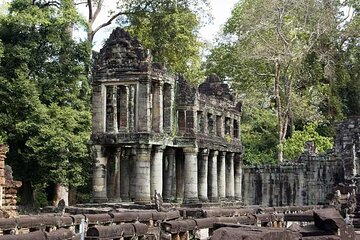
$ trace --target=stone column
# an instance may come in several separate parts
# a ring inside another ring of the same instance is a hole
[[[175,182],[175,176],[176,178],[175,169],[175,149],[173,148],[168,148],[165,152],[165,158],[166,160],[164,166],[165,166],[164,173],[165,174],[163,190],[163,198],[165,202],[170,202],[174,200],[175,200],[175,196],[173,192],[173,182]]]
[[[128,171],[129,177],[129,183],[130,181],[129,188],[129,196],[131,201],[135,201],[135,198],[137,186],[136,177],[137,177],[136,172],[137,151],[137,147],[136,145],[131,148],[128,164],[129,168],[129,173]]]
[[[117,100],[118,104],[118,119],[119,131],[122,132],[127,132],[128,130],[129,110],[129,98],[128,94],[129,90],[127,86],[118,86],[118,96]]]
[[[206,149],[201,149],[199,152],[199,175],[198,173],[199,180],[198,178],[199,182],[198,188],[199,190],[199,200],[203,202],[207,202],[208,200],[208,157],[209,153],[208,149],[204,148]]]
[[[117,132],[118,130],[118,125],[117,118],[118,114],[117,113],[117,86],[106,86],[106,131],[109,132]]]
[[[138,121],[136,121],[137,126],[137,131],[140,132],[148,132],[150,131],[151,121],[150,117],[151,115],[151,103],[150,84],[150,80],[145,80],[147,81],[141,81],[138,86],[138,92],[136,108],[137,108],[137,117]]]
[[[115,196],[114,196],[117,201],[121,201],[121,193],[120,189],[121,181],[121,172],[120,168],[121,160],[121,149],[119,146],[117,149],[116,147],[115,160],[115,169],[114,175],[115,173]]]
[[[106,88],[103,86],[99,84],[100,85],[93,85],[92,102],[92,132],[94,133],[98,133],[105,132],[105,115],[106,106],[105,108],[106,94]]]
[[[106,182],[107,175],[106,170],[107,172],[107,159],[104,153],[104,148],[100,145],[94,145],[93,148],[95,156],[94,155],[93,174],[93,200],[96,202],[103,202],[107,201],[107,180]]]
[[[252,204],[252,199],[250,195],[249,193],[249,189],[253,188],[249,185],[253,184],[249,181],[250,177],[250,171],[249,167],[242,169],[243,178],[242,185],[242,194],[241,199],[244,204]],[[250,199],[250,197],[251,198],[251,202]]]
[[[184,198],[184,160],[182,157],[178,156],[176,156],[176,201],[178,202],[182,202]]]
[[[237,153],[234,157],[234,191],[235,199],[241,201],[242,199],[242,166],[241,155]]]
[[[219,197],[221,200],[225,199],[226,193],[226,186],[225,167],[225,158],[226,152],[219,152],[218,161],[218,193]]]
[[[129,94],[128,95],[128,107],[127,107],[129,111],[128,112],[129,116],[128,121],[128,129],[130,132],[134,131],[135,127],[136,115],[136,110],[135,112],[136,107],[135,103],[136,95],[136,90],[134,85],[129,85],[128,90]]]
[[[230,200],[233,200],[234,198],[234,153],[227,153],[226,156],[226,198]]]
[[[217,161],[218,151],[211,151],[210,153],[209,164],[209,168],[208,175],[209,173],[208,180],[208,184],[209,200],[212,202],[217,202],[218,200],[218,190],[217,171]]]
[[[171,133],[173,129],[173,116],[174,96],[174,90],[173,85],[172,85],[165,83],[163,87],[163,125],[164,131],[168,132],[166,133]]]
[[[220,115],[221,116],[216,115],[216,136],[224,137],[224,117]]]
[[[184,203],[191,203],[198,202],[198,180],[197,176],[198,172],[197,154],[198,150],[197,148],[184,148],[183,151],[185,155],[184,168]]]
[[[135,174],[135,186],[136,186],[134,195],[135,199],[135,202],[140,203],[149,203],[151,200],[150,195],[151,197],[150,188],[150,161],[151,149],[151,145],[147,145],[143,144],[145,145],[139,145],[136,147],[136,151]]]
[[[163,87],[163,83],[157,82],[154,86],[153,96],[152,113],[153,111],[152,118],[152,127],[154,132],[162,133],[163,131]]]
[[[150,184],[151,190],[151,196],[153,197],[155,193],[155,191],[160,194],[163,195],[163,147],[161,146],[154,146],[153,149],[154,151],[152,156],[150,170],[151,168],[151,186]]]
[[[120,187],[121,197],[122,201],[130,201],[130,195],[129,197],[130,187],[130,179],[129,172],[130,170],[129,165],[131,154],[131,148],[123,148],[123,155],[122,153],[123,158],[121,158],[120,169],[120,176],[121,178],[120,183]]]

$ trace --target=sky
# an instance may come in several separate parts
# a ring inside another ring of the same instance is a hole
[[[240,0],[209,0],[212,9],[211,14],[213,17],[213,22],[201,28],[200,31],[201,38],[209,42],[212,42],[217,34],[220,30],[222,26],[230,16],[232,10],[236,2]],[[110,34],[115,26],[115,23],[98,32],[95,36],[94,41],[94,50],[99,51],[105,39],[107,39]],[[100,23],[104,22],[108,17],[108,11],[115,8],[114,0],[105,0],[104,3],[105,4],[104,9],[99,15],[97,21],[95,22],[95,26]],[[78,31],[74,34],[80,38],[86,37],[86,33]],[[82,13],[85,17],[87,13],[85,8],[78,10]],[[10,0],[0,0],[0,6],[9,1]]]
[[[222,26],[230,16],[232,10],[235,4],[239,0],[209,0],[212,9],[211,13],[213,17],[213,22],[200,29],[200,34],[203,39],[209,42],[213,41],[216,35],[220,30]],[[105,39],[107,39],[115,25],[111,25],[100,31],[96,34],[94,40],[94,50],[99,51]],[[107,17],[107,11],[103,11],[99,16],[97,21],[95,23],[103,22]],[[111,2],[115,2],[110,0],[105,0],[105,6],[107,9],[111,9],[115,6],[112,6]],[[86,12],[82,13],[86,15]]]
[[[214,19],[212,24],[210,24],[204,27],[199,31],[201,35],[205,40],[210,41],[214,40],[215,35],[220,31],[221,27],[226,21],[230,16],[232,10],[236,2],[240,1],[238,0],[209,0],[212,8],[212,15]]]

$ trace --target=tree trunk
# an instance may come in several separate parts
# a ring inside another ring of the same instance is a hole
[[[22,180],[22,185],[19,192],[20,192],[21,199],[20,204],[23,205],[28,205],[33,204],[34,200],[33,195],[33,190],[31,182],[27,180]]]
[[[281,103],[279,87],[280,77],[280,67],[278,62],[276,59],[274,67],[274,92],[275,100],[276,110],[278,125],[278,145],[279,143],[278,152],[278,161],[281,162],[283,161],[282,140],[283,132],[283,124],[281,107]]]
[[[63,199],[65,201],[65,205],[68,206],[69,204],[69,192],[67,187],[61,184],[57,183],[58,184],[55,184],[54,194],[52,204],[53,206],[57,206],[60,200]]]
[[[68,196],[69,201],[69,205],[75,205],[77,202],[77,188],[73,186],[70,186],[69,189],[69,198]]]

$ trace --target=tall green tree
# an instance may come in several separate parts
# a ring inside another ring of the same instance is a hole
[[[95,35],[102,29],[110,25],[119,18],[132,16],[135,15],[140,15],[146,13],[151,13],[158,10],[175,6],[180,6],[185,7],[194,11],[200,14],[206,14],[206,9],[209,7],[208,0],[118,0],[114,1],[104,0],[88,0],[84,1],[80,0],[73,0],[75,5],[82,7],[85,7],[87,11],[87,15],[85,19],[87,33],[87,37],[88,41],[92,43]],[[117,6],[107,12],[107,18],[101,22],[99,22],[99,17],[106,9],[106,4],[112,4]]]
[[[84,20],[86,27],[88,43],[92,44],[95,36],[99,31],[115,22],[132,33],[132,35],[139,38],[146,48],[151,50],[156,61],[166,64],[170,71],[184,75],[191,80],[200,79],[202,76],[200,69],[202,50],[203,45],[199,39],[199,26],[209,19],[208,10],[208,1],[206,0],[139,0],[128,0],[116,1],[116,7],[109,11],[106,20],[99,19],[99,17],[105,10],[105,6],[111,2],[104,0],[94,1],[90,0],[86,1],[74,0],[75,4],[86,8],[87,14]]]
[[[341,7],[337,1],[328,1],[302,0],[298,1],[288,0],[259,0],[251,1],[243,0],[238,3],[234,9],[231,17],[226,24],[221,42],[212,52],[206,66],[211,71],[216,71],[231,81],[234,87],[246,96],[252,99],[260,92],[264,93],[262,98],[257,99],[268,99],[267,108],[273,109],[277,120],[277,138],[278,152],[277,157],[279,161],[283,161],[283,143],[286,138],[292,135],[295,123],[299,121],[303,125],[311,121],[324,120],[325,115],[321,108],[330,94],[330,81],[328,67],[334,54],[324,55],[333,49],[332,45],[338,41],[337,31],[343,20],[339,15]]]
[[[134,15],[130,15],[123,24],[128,26],[127,28],[133,36],[137,36],[146,48],[151,49],[155,61],[165,63],[169,70],[175,73],[184,75],[188,79],[195,82],[201,80],[203,77],[200,70],[201,62],[201,50],[203,46],[199,39],[200,20],[198,15],[185,4],[180,2],[177,2],[159,6],[155,9],[149,9],[148,11]]]
[[[71,0],[65,0],[54,2],[23,0],[13,0],[8,10],[8,14],[0,17],[0,38],[3,44],[3,54],[0,61],[0,124],[0,132],[5,133],[9,147],[8,162],[14,169],[15,178],[23,181],[23,203],[30,203],[34,186],[45,187],[50,184],[67,186],[83,184],[91,164],[86,144],[90,133],[90,125],[89,86],[85,66],[89,59],[89,44],[85,42],[75,42],[71,37],[69,27],[81,21]]]

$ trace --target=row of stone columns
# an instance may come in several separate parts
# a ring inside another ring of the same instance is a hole
[[[214,202],[226,199],[231,200],[236,199],[241,200],[241,167],[240,155],[229,152],[219,152],[214,150],[191,148],[182,148],[182,151],[178,151],[174,148],[167,148],[165,152],[162,146],[138,145],[132,150],[129,148],[125,148],[127,152],[122,155],[118,148],[115,152],[116,157],[112,158],[115,165],[112,169],[115,171],[111,186],[116,189],[109,191],[107,180],[108,159],[110,159],[104,147],[100,146],[94,146],[95,154],[93,177],[93,196],[95,201],[106,201],[110,191],[114,199],[133,200],[136,202],[143,203],[149,202],[156,191],[163,195],[164,201],[182,201],[186,203],[205,202],[209,201]],[[133,165],[131,170],[129,161]]]
[[[96,89],[95,93],[101,101],[101,103],[94,103],[94,123],[97,127],[93,129],[102,132],[131,132],[135,130],[142,131],[153,131],[161,134],[163,131],[170,132],[172,129],[173,116],[172,112],[174,97],[173,86],[169,84],[164,84],[160,82],[156,82],[152,84],[148,82],[141,82],[138,86],[134,84],[126,85],[108,85],[101,88],[101,86]],[[135,118],[142,120],[137,122],[137,126],[135,126]],[[103,110],[99,109],[104,105],[106,106]]]
[[[221,152],[213,150],[200,149],[199,158],[199,201],[209,201],[214,202],[225,199],[232,200],[236,199],[239,200],[241,199],[241,162],[239,154],[235,160],[235,153],[227,152]]]

